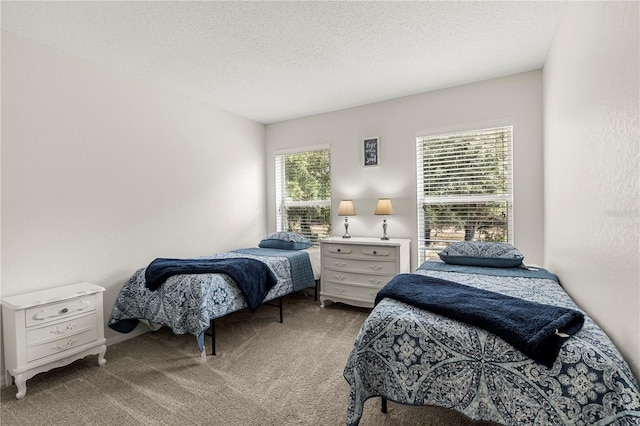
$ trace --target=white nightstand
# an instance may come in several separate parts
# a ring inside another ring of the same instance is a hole
[[[410,239],[397,239],[383,240],[376,238],[353,237],[347,239],[339,237],[329,237],[321,241],[321,267],[322,265],[320,299],[322,308],[326,301],[340,302],[361,307],[373,307],[375,297],[379,289],[383,287],[393,276],[410,271]]]
[[[3,298],[2,305],[4,344],[5,379],[7,386],[11,384],[12,375],[18,388],[17,399],[22,399],[26,394],[26,381],[38,373],[45,372],[53,368],[60,367],[91,354],[98,354],[98,365],[103,366],[106,362],[104,356],[106,352],[103,317],[103,287],[87,283],[80,283]]]

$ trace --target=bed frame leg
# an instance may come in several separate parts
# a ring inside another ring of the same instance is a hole
[[[315,280],[314,298],[314,301],[318,301],[318,292],[320,281],[321,280]]]
[[[216,355],[216,344],[215,323],[215,319],[211,319],[210,322],[210,335],[212,339],[212,355]],[[281,296],[278,300],[278,305],[273,305],[273,304],[270,306],[277,306],[279,309],[279,322],[283,324],[283,297]]]
[[[381,397],[381,412],[385,414],[387,413],[387,400],[385,397]]]

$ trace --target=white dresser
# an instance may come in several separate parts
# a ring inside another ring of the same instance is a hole
[[[353,237],[347,239],[340,237],[329,237],[321,241],[321,264],[322,268],[320,297],[321,307],[325,307],[325,301],[339,302],[362,307],[373,307],[375,297],[378,291],[396,274],[410,272],[410,239],[395,239],[383,240],[376,238]]]
[[[2,310],[4,341],[5,380],[7,385],[11,384],[12,375],[19,391],[15,398],[22,399],[26,394],[26,381],[37,374],[54,368],[63,366],[91,354],[98,354],[98,365],[103,366],[106,362],[104,356],[106,351],[103,316],[103,287],[88,283],[75,284],[2,298]]]

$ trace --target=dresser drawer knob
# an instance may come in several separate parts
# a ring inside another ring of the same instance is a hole
[[[69,312],[69,309],[67,308],[63,308],[60,312],[61,314],[65,314]]]
[[[337,267],[342,267],[346,266],[346,263],[342,262],[340,262],[336,261],[335,263],[334,261],[334,265]]]
[[[346,279],[346,276],[342,275],[334,275],[334,278],[337,280],[341,281]]]
[[[390,252],[386,250],[370,249],[365,249],[367,250],[362,250],[362,254],[367,256],[371,256],[382,257],[390,256],[391,252]]]
[[[334,287],[335,291],[339,293],[342,293],[346,291],[346,289],[341,287]]]
[[[374,284],[378,285],[382,283],[382,281],[381,280],[373,279],[369,279],[369,281],[373,284]]]
[[[382,266],[378,265],[369,265],[369,267],[371,270],[378,271],[382,269]]]

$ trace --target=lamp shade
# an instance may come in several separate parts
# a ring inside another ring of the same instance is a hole
[[[375,210],[374,214],[377,215],[393,215],[393,208],[391,200],[387,198],[383,198],[378,200]]]
[[[339,205],[337,214],[340,216],[355,216],[356,214],[355,208],[352,200],[342,200]]]

